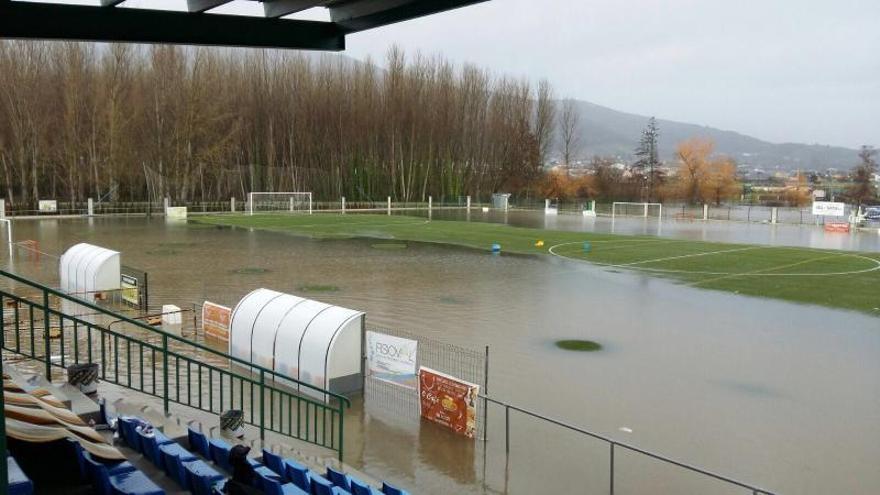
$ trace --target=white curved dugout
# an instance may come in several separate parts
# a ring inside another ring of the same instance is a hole
[[[362,389],[362,338],[365,313],[263,288],[253,291],[240,300],[232,312],[230,324],[230,355],[275,371],[283,375],[335,393],[346,394]],[[301,392],[316,396],[321,394],[302,386]]]
[[[121,268],[119,252],[86,243],[80,243],[71,247],[61,256],[59,264],[60,287],[62,291],[91,302],[95,301],[95,292],[118,290],[121,286],[120,272]]]

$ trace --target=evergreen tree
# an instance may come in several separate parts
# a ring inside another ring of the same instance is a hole
[[[634,169],[642,175],[645,179],[647,187],[647,198],[650,202],[654,200],[654,191],[655,183],[661,181],[659,166],[660,164],[659,159],[658,144],[659,130],[655,118],[651,117],[642,133],[639,144],[634,153],[636,160],[634,164]]]
[[[877,190],[873,180],[874,174],[878,171],[877,163],[873,156],[877,153],[877,150],[869,146],[862,146],[859,155],[861,163],[854,168],[851,175],[853,183],[848,189],[847,196],[855,205],[860,206],[871,202],[877,197]]]

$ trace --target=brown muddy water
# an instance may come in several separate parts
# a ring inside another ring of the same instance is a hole
[[[317,241],[276,233],[166,223],[158,218],[15,221],[15,239],[36,239],[43,251],[58,254],[77,242],[88,242],[121,251],[123,263],[149,271],[152,304],[171,303],[185,308],[206,300],[231,305],[254,288],[267,287],[366,311],[368,322],[479,350],[490,346],[489,395],[640,447],[784,494],[880,494],[880,317],[683,287],[668,281],[547,257],[495,256],[469,250],[409,243],[406,249],[375,249],[369,240]],[[346,422],[346,461],[378,479],[389,479],[417,493],[608,493],[608,446],[513,413],[509,463],[505,470],[503,411],[490,408],[488,447],[454,437],[431,426],[400,420],[394,413],[356,407]],[[682,226],[657,232],[640,220],[615,224],[615,231],[725,240],[873,250],[879,242],[868,236],[834,246],[821,245],[816,227],[794,227],[771,234],[768,226],[711,227]],[[620,451],[616,458],[615,493],[746,493]],[[2,253],[5,268],[57,286],[57,260],[44,256],[40,261]],[[554,347],[557,339],[588,339],[604,346],[600,352],[576,353]],[[558,218],[552,227],[588,230],[579,218]],[[507,222],[549,227],[539,214]],[[318,285],[337,287],[333,292],[304,293],[300,288]]]

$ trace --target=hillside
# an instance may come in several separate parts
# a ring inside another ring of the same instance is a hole
[[[732,156],[740,163],[768,169],[778,168],[792,170],[797,168],[823,170],[828,168],[849,169],[857,163],[857,151],[840,147],[791,143],[775,144],[735,132],[673,121],[658,119],[660,134],[659,145],[662,159],[672,159],[677,142],[696,136],[711,138],[716,144],[717,151]],[[613,155],[628,160],[649,117],[622,112],[584,101],[578,101],[580,120],[581,147],[579,155],[585,157],[596,155]]]

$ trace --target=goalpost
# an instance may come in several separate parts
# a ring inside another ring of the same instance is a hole
[[[248,192],[247,209],[248,215],[253,215],[256,213],[288,213],[307,212],[309,215],[313,213],[312,192]]]
[[[634,202],[613,202],[612,207],[612,220],[617,216],[641,216],[645,218],[649,217],[649,210],[656,210],[656,215],[658,220],[662,220],[662,203]],[[653,212],[650,216],[653,217]]]

